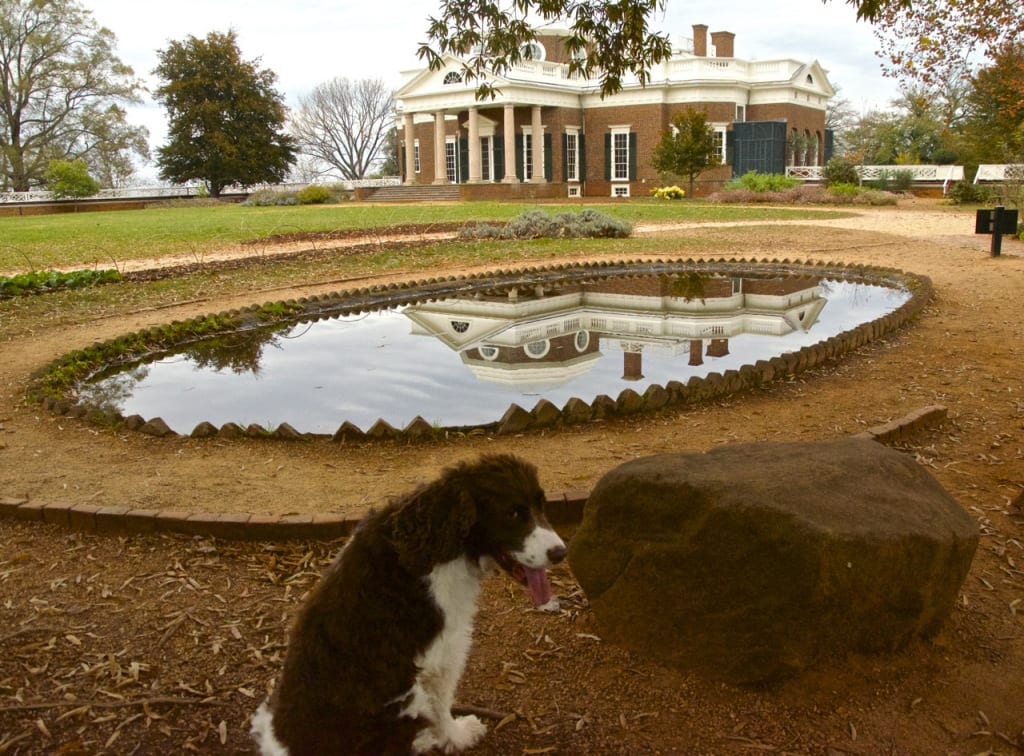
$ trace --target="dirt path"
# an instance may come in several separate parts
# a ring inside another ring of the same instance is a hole
[[[919,438],[910,449],[982,524],[984,536],[959,607],[937,640],[891,658],[857,658],[812,673],[776,691],[756,692],[710,686],[684,673],[668,671],[603,644],[567,569],[557,576],[569,609],[555,618],[524,612],[520,593],[502,580],[488,585],[473,657],[460,700],[518,715],[486,738],[479,752],[642,753],[1021,753],[1024,747],[1024,513],[1019,502],[1024,485],[1024,328],[1019,301],[1024,285],[1024,243],[1006,240],[1001,258],[989,257],[987,237],[974,237],[971,217],[919,202],[829,221],[638,228],[637,233],[732,240],[738,257],[797,258],[885,265],[931,276],[938,296],[919,323],[823,371],[710,406],[515,438],[459,438],[419,446],[202,442],[103,432],[22,403],[28,374],[66,350],[123,332],[249,303],[251,295],[105,319],[67,330],[48,327],[0,343],[0,495],[160,509],[260,512],[360,512],[453,462],[486,451],[512,451],[535,461],[548,490],[589,489],[608,468],[635,456],[746,440],[826,438],[852,433],[936,403],[949,408],[949,423]],[[246,752],[245,718],[277,668],[288,612],[331,551],[329,545],[233,545],[173,537],[102,538],[71,535],[50,527],[0,521],[0,628],[0,639],[15,650],[0,662],[0,752],[41,753],[79,742],[72,753]],[[14,709],[32,703],[67,701],[68,694],[85,701],[178,697],[187,703],[88,709],[64,718],[70,708]],[[316,292],[314,285],[273,294],[275,299]]]

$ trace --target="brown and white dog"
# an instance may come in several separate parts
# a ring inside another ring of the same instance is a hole
[[[291,636],[282,674],[270,701],[262,704],[253,717],[251,731],[264,756],[326,756],[332,754],[399,754],[460,751],[475,745],[487,729],[475,716],[452,717],[453,697],[470,649],[474,615],[483,576],[497,564],[527,588],[535,605],[544,606],[553,601],[545,570],[565,558],[566,545],[547,523],[543,510],[545,498],[533,466],[511,455],[490,455],[444,470],[440,478],[371,514],[362,522],[299,611]]]

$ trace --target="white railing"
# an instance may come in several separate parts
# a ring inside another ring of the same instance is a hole
[[[206,195],[206,188],[199,184],[187,185],[115,188],[101,190],[98,194],[82,199],[89,200],[136,199],[149,199],[195,197]],[[35,190],[27,192],[0,192],[0,204],[13,204],[58,201],[50,191]],[[401,177],[384,177],[373,179],[329,181],[329,186],[338,186],[347,191],[365,187],[375,188],[401,185]],[[251,187],[232,186],[222,189],[222,195],[248,194],[256,190],[297,191],[309,186],[309,183],[288,183],[286,184],[263,184]]]
[[[530,79],[583,80],[581,76],[574,74],[570,76],[568,64],[524,60],[510,67],[510,70],[520,77]]]
[[[964,180],[964,167],[957,165],[858,165],[854,167],[862,181],[876,180],[886,176],[892,178],[896,172],[906,172],[911,174],[913,182],[928,183],[942,182],[944,194],[952,182]],[[807,181],[822,181],[824,166],[786,166],[786,176]]]
[[[997,182],[1006,181],[1024,181],[1024,164],[984,164],[979,166],[975,177],[973,183],[977,184],[980,181],[993,181]]]

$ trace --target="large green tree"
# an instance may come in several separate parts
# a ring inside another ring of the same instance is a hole
[[[122,63],[115,54],[116,38],[110,30],[98,27],[91,13],[74,0],[0,0],[0,186],[23,192],[45,183],[44,175],[50,160],[84,160],[95,174],[102,177],[122,177],[131,170],[132,155],[148,157],[145,128],[128,126],[122,104],[139,101],[141,86],[131,68]]]
[[[992,65],[980,69],[972,80],[968,103],[968,117],[964,130],[974,163],[1024,163],[1024,40],[1006,45],[994,55]]]
[[[689,109],[676,115],[672,120],[670,128],[662,132],[661,138],[653,151],[652,165],[661,173],[688,177],[689,196],[693,197],[695,179],[701,172],[720,163],[720,157],[715,148],[715,131],[708,125],[706,112]]]
[[[158,53],[159,64],[153,73],[162,81],[154,96],[167,110],[169,143],[157,149],[157,163],[161,178],[175,183],[202,180],[213,197],[219,196],[225,187],[235,184],[243,186],[282,181],[295,159],[294,139],[283,131],[287,114],[283,96],[273,87],[277,77],[271,70],[258,68],[258,61],[243,61],[234,31],[224,33],[210,32],[204,40],[189,36],[184,42],[174,41]]]

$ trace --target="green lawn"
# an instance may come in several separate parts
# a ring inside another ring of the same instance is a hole
[[[477,220],[506,221],[524,211],[539,207],[553,213],[566,210],[579,211],[581,204],[549,205],[477,202],[430,205],[378,205],[358,203],[325,206],[249,207],[233,204],[192,207],[164,207],[142,210],[14,217],[0,217],[0,272],[22,272],[67,266],[117,267],[121,261],[175,254],[194,254],[199,261],[205,251],[276,234],[358,228],[373,229],[399,225],[462,222]],[[751,207],[711,204],[699,201],[672,202],[635,199],[629,202],[595,204],[598,210],[631,222],[713,222],[792,219],[812,217],[842,217],[846,212],[830,210]]]

